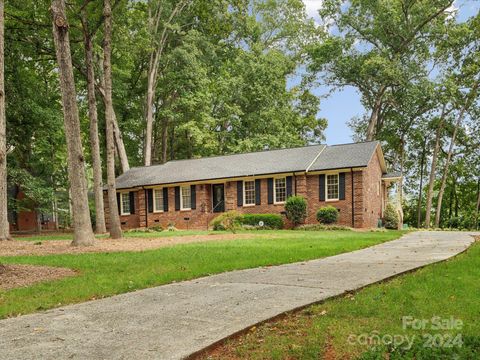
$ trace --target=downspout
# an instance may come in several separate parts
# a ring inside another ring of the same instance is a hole
[[[351,186],[352,204],[352,228],[356,227],[355,226],[355,221],[354,204],[354,177],[353,168],[351,168]]]

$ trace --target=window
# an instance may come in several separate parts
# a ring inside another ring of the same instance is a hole
[[[130,215],[130,194],[128,193],[121,193],[120,195],[120,199],[121,215]]]
[[[244,181],[244,205],[255,205],[255,181]]]
[[[154,189],[154,212],[163,212],[164,210],[163,191],[163,189]]]
[[[181,202],[181,210],[190,210],[191,208],[191,190],[190,186],[183,186],[179,189],[181,189],[181,194],[180,198]]]
[[[286,179],[285,177],[283,178],[278,178],[274,179],[274,203],[284,203],[286,199]]]
[[[326,179],[327,181],[326,192],[327,190],[326,199],[329,200],[338,200],[339,198],[339,175],[337,174],[333,174],[331,175],[327,175]]]

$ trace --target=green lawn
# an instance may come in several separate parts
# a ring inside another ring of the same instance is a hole
[[[385,283],[370,286],[354,294],[309,307],[297,313],[291,314],[280,320],[264,324],[235,339],[228,341],[219,349],[211,354],[203,354],[203,358],[254,359],[359,359],[480,359],[480,244],[477,242],[466,252],[450,260],[429,266],[412,273],[403,275]],[[446,329],[432,329],[432,318],[436,316],[446,319],[452,318],[463,322],[462,328]],[[373,340],[378,340],[373,335],[377,334],[388,343],[390,335],[397,335],[398,340],[396,348],[385,346],[376,346],[365,344],[362,334],[367,334]],[[409,316],[415,319],[426,319],[425,329],[413,329],[409,325],[405,331],[402,325],[402,319]],[[413,347],[408,351],[405,343],[401,344],[406,335],[415,339]],[[437,346],[428,347],[431,337]],[[462,345],[454,338],[464,341]]]
[[[97,253],[36,256],[0,257],[0,262],[5,263],[37,264],[72,268],[81,272],[78,276],[0,292],[0,318],[42,310],[66,304],[84,301],[154,286],[232,270],[287,263],[329,256],[362,248],[397,238],[403,233],[399,231],[375,232],[330,231],[270,231],[248,232],[259,236],[253,238],[179,245],[141,252]],[[178,234],[165,232],[160,234]]]
[[[179,231],[173,231],[151,232],[124,232],[124,237],[142,238],[143,237],[167,237],[178,236],[197,235],[201,235],[217,233],[223,233],[216,231],[185,230]],[[58,240],[72,240],[74,236],[70,233],[63,233],[59,234],[51,233],[44,233],[39,235],[19,236],[14,236],[14,240],[27,241],[35,241]],[[104,234],[102,235],[96,235],[96,238],[107,238],[109,234]]]

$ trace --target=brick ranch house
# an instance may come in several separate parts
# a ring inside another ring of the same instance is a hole
[[[330,146],[320,145],[193,159],[170,161],[166,164],[132,168],[116,179],[118,205],[123,229],[141,228],[159,226],[166,228],[169,224],[181,229],[206,229],[213,218],[225,211],[236,210],[241,213],[271,213],[284,214],[284,202],[289,195],[301,195],[307,199],[308,207],[307,223],[316,223],[316,212],[321,206],[332,205],[339,210],[339,224],[359,228],[376,228],[386,206],[389,186],[400,178],[398,174],[387,174],[383,153],[379,142],[366,142]],[[107,226],[109,213],[106,191],[104,195]]]

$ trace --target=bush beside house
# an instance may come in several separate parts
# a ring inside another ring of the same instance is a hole
[[[224,213],[220,215],[215,218],[210,222],[210,226],[216,231],[224,230],[228,230],[234,232],[239,228],[241,224],[240,220],[241,214],[236,211],[232,210]]]
[[[398,229],[399,221],[399,217],[398,213],[393,205],[389,203],[386,207],[385,210],[384,214],[384,218],[383,220],[385,228],[390,229]]]
[[[258,227],[260,222],[263,222],[263,227],[271,229],[282,229],[284,226],[284,222],[281,215],[275,214],[245,214],[240,217],[240,223],[243,225],[247,225],[251,226]]]
[[[227,230],[234,231],[241,226],[260,229],[262,228],[267,229],[282,229],[284,226],[284,222],[281,215],[275,214],[241,214],[236,211],[229,211],[222,214],[213,219],[210,223],[210,227],[214,230]],[[262,221],[263,225],[259,226]]]
[[[287,219],[289,219],[295,227],[303,223],[307,216],[307,202],[305,198],[301,196],[290,196],[286,201],[285,205],[286,215]]]
[[[319,209],[316,214],[317,221],[318,221],[323,224],[331,224],[337,222],[338,218],[338,211],[335,207],[331,206],[326,206]]]

